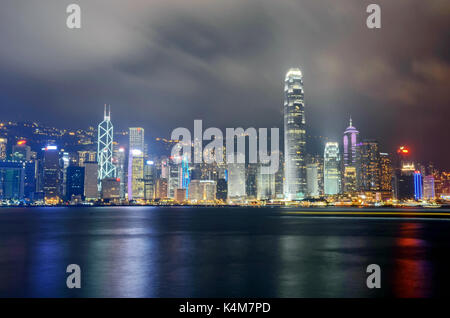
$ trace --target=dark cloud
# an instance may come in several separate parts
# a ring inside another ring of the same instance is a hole
[[[223,127],[249,126],[262,127],[282,126],[283,75],[289,67],[298,66],[304,72],[309,134],[339,139],[350,115],[364,137],[379,139],[384,151],[392,151],[401,143],[411,144],[421,160],[432,160],[449,168],[450,149],[445,146],[450,138],[447,122],[450,115],[448,85],[450,78],[450,57],[448,43],[450,32],[450,3],[446,0],[379,0],[382,10],[382,30],[370,30],[365,27],[366,6],[374,1],[334,0],[227,0],[77,1],[83,9],[82,30],[68,30],[65,26],[65,8],[71,1],[43,0],[39,1],[3,0],[0,15],[0,100],[2,119],[35,119],[61,126],[80,127],[95,125],[101,116],[104,102],[112,105],[114,122],[120,129],[132,125],[143,125],[151,136],[168,136],[173,128],[180,126],[192,127],[194,119],[203,119],[205,125]]]

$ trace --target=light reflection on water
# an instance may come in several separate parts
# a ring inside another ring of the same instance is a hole
[[[7,297],[221,297],[229,296],[256,297],[426,297],[444,295],[449,281],[447,253],[450,245],[450,222],[441,220],[410,219],[285,216],[278,209],[212,208],[151,208],[116,207],[112,208],[60,208],[0,209],[0,296]],[[79,291],[66,289],[66,266],[71,263],[80,264],[82,271],[82,287]],[[382,290],[369,290],[366,286],[366,266],[373,263],[380,264],[382,271]]]

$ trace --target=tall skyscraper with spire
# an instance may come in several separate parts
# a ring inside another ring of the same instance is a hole
[[[116,173],[116,169],[113,163],[113,126],[111,122],[111,116],[110,105],[107,113],[106,105],[105,104],[104,113],[104,119],[98,126],[98,145],[97,150],[98,172],[98,186],[101,191],[101,181],[106,178],[114,178]]]
[[[284,136],[285,172],[284,193],[285,199],[290,200],[301,199],[305,196],[306,188],[306,131],[305,110],[303,80],[303,76],[301,70],[297,68],[290,68],[285,77],[284,100]]]
[[[349,125],[346,129],[343,136],[343,156],[344,166],[356,166],[356,157],[357,145],[359,142],[359,132],[352,124],[352,118],[350,117]]]

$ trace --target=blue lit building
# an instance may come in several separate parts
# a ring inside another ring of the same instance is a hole
[[[419,171],[415,171],[414,176],[414,197],[416,200],[420,200],[423,199],[423,191],[422,176],[420,172]]]
[[[24,166],[22,162],[14,161],[0,161],[0,200],[22,200],[24,197],[24,189],[25,171]]]
[[[74,166],[68,166],[66,174],[66,200],[70,200],[74,197],[79,196],[84,199],[84,187],[85,169],[84,167]]]
[[[189,165],[187,156],[184,156],[182,162],[181,161],[182,175],[182,188],[185,189],[186,189],[186,198],[188,198],[189,190],[190,176],[189,169]]]

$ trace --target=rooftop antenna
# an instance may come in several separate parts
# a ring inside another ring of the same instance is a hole
[[[352,126],[352,117],[350,115],[350,126]]]

